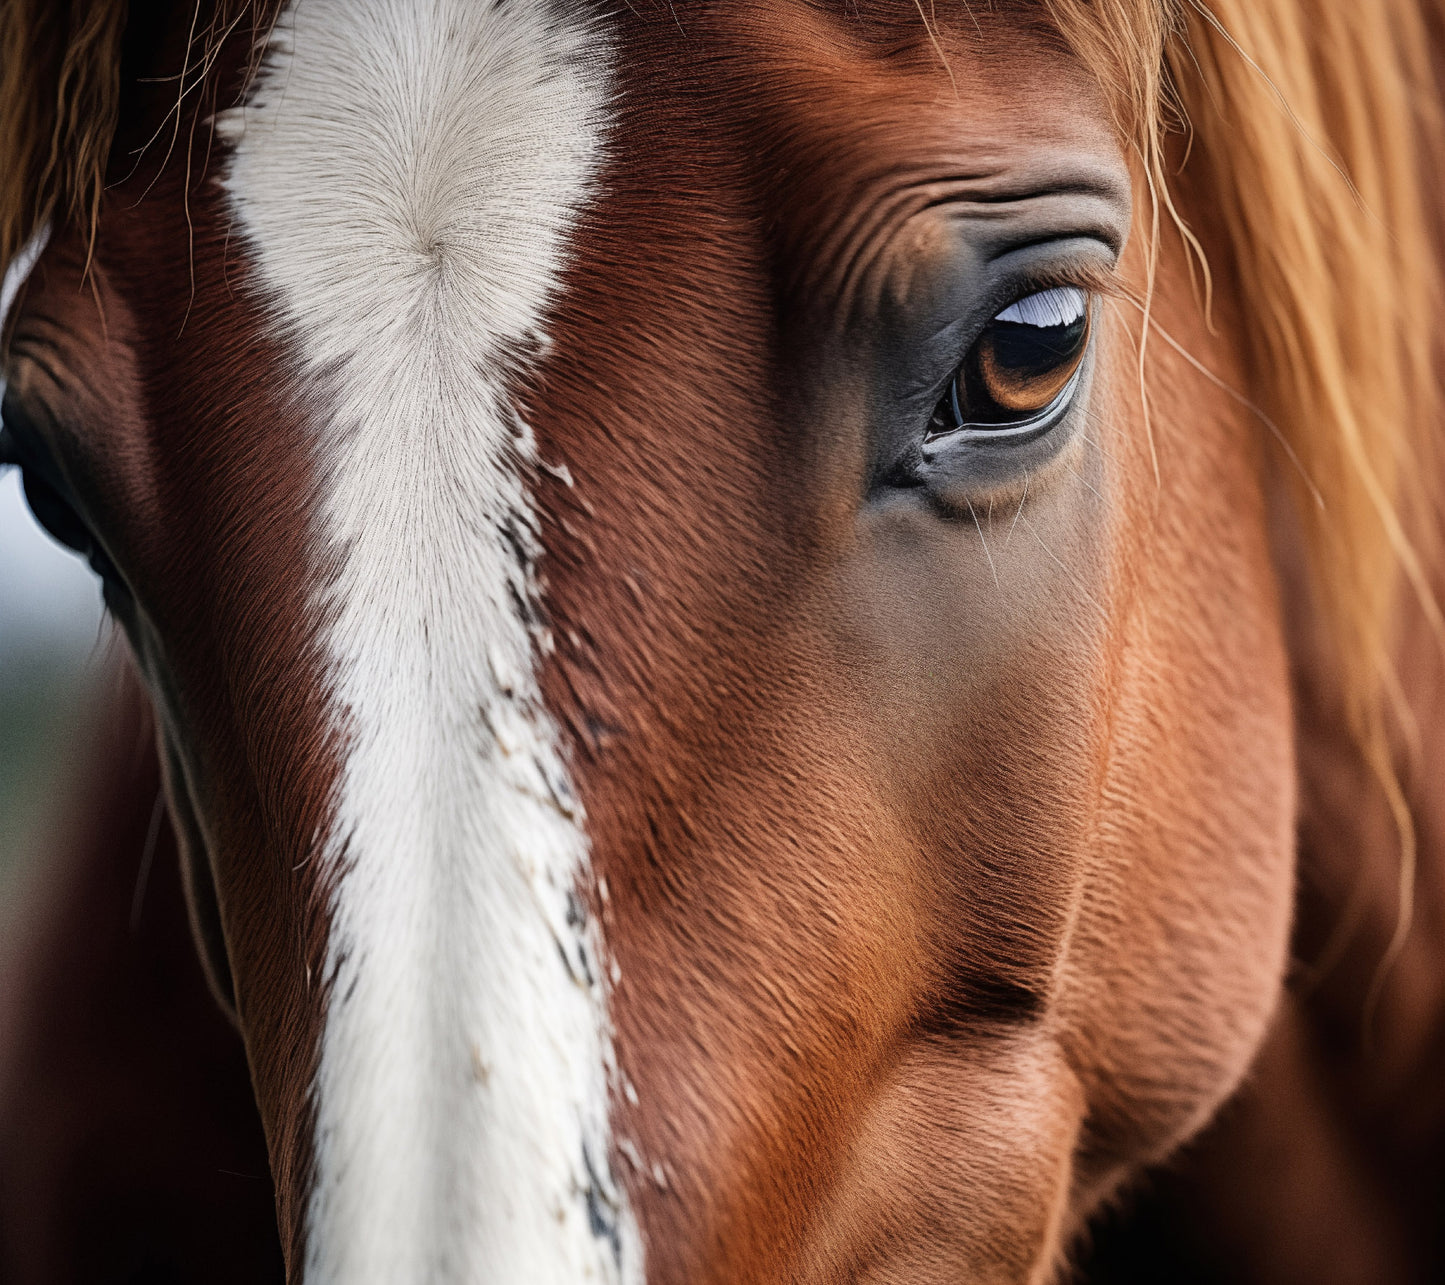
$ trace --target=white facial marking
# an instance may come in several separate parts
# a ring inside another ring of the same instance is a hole
[[[250,106],[217,122],[236,148],[225,183],[267,300],[325,412],[315,451],[327,498],[317,524],[340,571],[323,598],[333,689],[348,740],[329,858],[336,880],[327,965],[330,992],[316,1086],[316,1181],[308,1212],[307,1285],[491,1282],[536,1285],[641,1281],[641,1243],[623,1193],[609,1178],[608,1079],[614,1074],[600,944],[575,894],[587,872],[587,836],[534,675],[537,527],[525,481],[536,445],[507,398],[520,353],[536,350],[574,220],[599,163],[608,78],[602,34],[559,3],[470,0],[303,0],[284,15]]]
[[[2,333],[21,288],[29,277],[49,241],[50,228],[47,223],[34,233],[9,264],[5,265],[3,279],[0,279],[0,333]]]

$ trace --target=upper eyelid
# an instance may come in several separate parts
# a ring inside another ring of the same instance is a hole
[[[1098,254],[1074,250],[1044,263],[1027,263],[1015,270],[1002,273],[994,287],[978,302],[980,314],[987,320],[1029,295],[1060,287],[1081,288],[1090,298],[1127,298],[1128,290],[1121,277],[1117,261],[1111,256],[1107,263],[1100,262]],[[1021,249],[1035,249],[1039,243],[1035,242]]]
[[[97,381],[98,372],[77,361],[78,351],[73,344],[65,342],[71,333],[47,316],[38,318],[44,325],[39,328],[29,323],[36,319],[27,314],[12,336],[8,347],[7,380],[0,380],[7,399],[17,404],[26,426],[42,445],[53,446],[58,436],[84,441],[97,413],[103,414],[110,401],[109,395]]]
[[[1081,289],[1090,297],[1121,298],[1128,292],[1115,262],[1106,266],[1081,256],[1077,261],[1048,266],[1027,272],[1014,281],[1012,297],[996,311],[1000,311],[1027,296],[1052,289],[1070,287]]]
[[[1026,284],[1014,283],[1013,289],[1006,292],[988,314],[988,321],[1027,296],[1060,287],[1072,287],[1084,290],[1087,299],[1086,305],[1091,311],[1096,297],[1116,298],[1125,295],[1124,288],[1112,270],[1106,275],[1100,272],[1081,272],[1071,268],[1063,268],[1056,271],[1046,271],[1033,275]],[[945,375],[931,378],[903,390],[905,396],[910,398],[936,394],[952,379],[978,337],[975,332],[958,351],[954,362]],[[926,338],[926,342],[934,342],[955,325],[956,320]]]
[[[22,346],[12,345],[12,366],[24,373],[26,367],[42,376],[55,391],[66,388],[66,371],[52,361],[52,357],[60,357],[60,349],[42,346],[40,352],[28,344]],[[26,381],[28,386],[24,398],[23,405],[26,410],[40,402],[42,411],[44,399],[33,386],[33,381]],[[11,378],[8,385],[14,398],[20,402],[21,395],[16,388],[19,381]]]

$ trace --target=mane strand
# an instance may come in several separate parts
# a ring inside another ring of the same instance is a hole
[[[52,219],[95,225],[120,103],[122,45],[129,5],[123,0],[0,0],[0,176],[0,265],[8,264],[34,232]]]
[[[1440,39],[1421,0],[1084,0],[1045,0],[1062,32],[1113,102],[1116,122],[1142,162],[1154,199],[1169,212],[1194,251],[1226,268],[1239,293],[1238,344],[1248,363],[1251,399],[1265,410],[1300,468],[1292,471],[1315,593],[1353,730],[1374,761],[1383,751],[1395,679],[1391,657],[1402,589],[1408,589],[1443,639],[1445,626],[1430,576],[1438,560],[1439,423],[1442,399],[1437,333],[1442,319],[1439,199],[1425,184],[1445,163],[1445,131],[1430,51]],[[1189,134],[1182,161],[1170,173],[1165,135],[1180,128]]]

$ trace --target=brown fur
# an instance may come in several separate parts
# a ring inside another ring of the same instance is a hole
[[[215,190],[192,184],[192,169],[155,153],[112,195],[91,249],[87,228],[62,229],[27,289],[26,313],[10,333],[12,387],[56,409],[55,432],[81,448],[68,465],[89,473],[96,443],[74,438],[90,423],[105,422],[103,486],[88,491],[89,520],[106,529],[108,546],[128,567],[145,612],[130,620],[142,669],[152,677],[160,748],[195,927],[219,997],[239,1015],[260,1097],[288,1251],[299,1232],[300,1212],[289,1205],[310,1173],[309,1087],[313,1077],[328,894],[308,856],[325,826],[335,751],[318,711],[324,695],[305,633],[307,530],[292,517],[308,508],[311,483],[295,450],[282,445],[296,418],[275,400],[274,375],[284,361],[261,336],[257,322],[219,324],[216,310],[234,315],[240,267],[228,246],[226,220],[213,214]],[[188,29],[174,25],[128,91],[116,151],[129,157],[167,121],[176,88],[162,73],[187,59]],[[220,83],[242,84],[251,50],[242,32],[215,71]],[[229,369],[253,371],[251,382],[216,385],[214,337],[224,332],[240,336],[221,358]],[[234,561],[243,546],[272,571],[269,577],[243,573]],[[266,1002],[250,1002],[255,977],[265,978]],[[195,170],[205,158],[205,139],[191,138]],[[229,545],[208,539],[205,532],[228,531]],[[249,641],[237,652],[231,628]]]
[[[1216,0],[1208,5],[1164,0],[1046,1],[1064,36],[1100,83],[1117,126],[1137,152],[1151,187],[1150,236],[1157,239],[1160,206],[1167,210],[1209,274],[1208,252],[1197,244],[1196,223],[1217,235],[1212,251],[1238,275],[1252,305],[1241,314],[1246,350],[1256,354],[1250,385],[1298,464],[1294,485],[1305,517],[1317,590],[1336,637],[1356,731],[1378,747],[1381,683],[1392,687],[1389,632],[1397,581],[1402,570],[1434,618],[1438,612],[1425,570],[1433,551],[1426,480],[1436,474],[1434,410],[1440,396],[1429,339],[1440,305],[1438,252],[1429,229],[1434,204],[1424,183],[1445,152],[1426,8],[1414,0],[1378,0],[1342,7],[1320,0]],[[7,262],[35,228],[55,217],[93,227],[120,103],[120,67],[126,5],[119,0],[54,5],[34,0],[4,0],[0,16],[0,170],[23,178],[0,191],[0,262]],[[197,6],[179,65],[178,98],[204,82],[211,110],[224,77],[197,78],[239,28],[253,47],[276,9],[257,0],[228,0],[212,9]],[[1187,134],[1196,191],[1177,192],[1166,158],[1168,132],[1180,126]],[[151,137],[195,116],[177,103]]]
[[[839,7],[738,3],[615,16],[624,117],[553,326],[555,345],[524,388],[545,460],[567,464],[577,487],[539,478],[548,606],[560,646],[542,674],[547,702],[568,729],[600,878],[597,908],[622,976],[613,1001],[621,1062],[643,1105],[615,1104],[616,1127],[643,1162],[614,1157],[640,1214],[655,1280],[921,1280],[1048,1281],[1092,1210],[1201,1126],[1247,1070],[1277,1000],[1291,903],[1296,743],[1304,773],[1305,843],[1340,906],[1329,766],[1396,799],[1381,693],[1423,703],[1434,614],[1427,533],[1437,269],[1421,175],[1437,144],[1422,15],[1401,0],[1381,0],[1348,17],[1304,1],[1215,7],[1257,68],[1205,17],[1122,0],[1055,4],[978,11],[887,3]],[[14,2],[3,10],[7,67],[31,56],[37,75],[6,79],[0,157],[28,179],[0,213],[0,243],[12,251],[48,215],[61,223],[14,327],[6,369],[54,418],[52,437],[145,611],[130,623],[158,704],[199,929],[240,1017],[275,1173],[283,1243],[294,1268],[301,1250],[328,895],[308,861],[327,819],[342,730],[329,726],[305,585],[325,576],[305,520],[315,488],[302,448],[309,410],[291,354],[269,339],[216,190],[200,182],[210,145],[168,87],[120,84],[115,8],[88,8],[85,41]],[[1043,145],[1092,156],[1133,148],[1137,229],[1103,327],[1095,436],[1034,489],[953,524],[902,504],[864,510],[844,308],[870,306],[839,255],[896,263],[891,198]],[[241,90],[252,53],[245,10],[203,11],[207,103]],[[146,69],[191,65],[199,27],[165,5],[144,18],[165,34]],[[1163,229],[1171,202],[1202,245],[1215,285],[1212,331],[1192,288],[1186,244]],[[1440,1015],[1384,992],[1382,1022],[1407,1038]],[[1391,872],[1409,819],[1397,808],[1366,849]],[[115,127],[113,190],[94,207],[96,150]],[[1291,1084],[1288,1019],[1259,1083]],[[174,164],[157,147],[130,173],[135,150],[171,125],[181,141]],[[1397,885],[1385,948],[1412,962]],[[1190,148],[1163,135],[1173,100],[1189,112]],[[1358,946],[1346,974],[1357,982],[1385,951]],[[1394,663],[1392,626],[1408,609],[1410,650]],[[1404,774],[1422,825],[1434,825],[1420,783]]]
[[[811,215],[757,234],[749,209],[801,210],[797,192],[749,188],[750,159],[769,145],[767,172],[797,173],[843,208],[870,208],[863,162],[886,155],[890,178],[914,148],[920,165],[935,164],[954,110],[985,138],[1019,130],[987,114],[998,92],[964,42],[949,45],[964,105],[939,97],[927,48],[887,61],[828,22],[787,30],[753,6],[692,21],[686,39],[712,48],[706,89],[689,81],[678,33],[643,24],[622,65],[678,70],[628,123],[630,167],[603,179],[608,193],[577,253],[586,270],[556,331],[556,361],[585,352],[596,379],[572,408],[567,380],[546,384],[544,456],[568,463],[578,490],[548,486],[561,529],[549,533],[549,598],[563,639],[551,704],[578,709],[579,767],[597,864],[612,892],[603,920],[624,976],[615,1001],[622,1059],[642,1101],[677,1104],[665,1114],[619,1107],[619,1129],[669,1177],[665,1195],[634,1173],[655,1271],[665,1280],[772,1278],[784,1262],[801,1279],[931,1279],[967,1263],[978,1279],[1022,1280],[1046,1270],[1085,1210],[1139,1152],[1163,1151],[1207,1111],[1199,1096],[1243,1071],[1247,1052],[1204,1032],[1232,1010],[1241,1032],[1261,1027],[1271,1000],[1249,981],[1282,948],[1283,906],[1223,970],[1209,942],[1238,881],[1280,879],[1289,789],[1269,636],[1233,603],[1207,631],[1217,650],[1239,645],[1240,705],[1262,716],[1246,771],[1266,793],[1252,801],[1275,848],[1216,871],[1221,883],[1155,868],[1131,889],[1125,854],[1137,846],[1186,862],[1202,848],[1176,827],[1209,826],[1204,813],[1131,820],[1127,800],[1148,795],[1129,747],[1155,746],[1144,710],[1168,708],[1199,632],[1174,640],[1181,669],[1159,676],[1136,654],[1138,618],[1120,606],[1118,632],[1095,635],[1087,595],[1107,593],[1154,519],[1151,494],[1111,532],[1068,476],[1005,549],[1010,503],[985,530],[1005,593],[1000,599],[971,526],[944,547],[902,511],[865,536],[852,526],[857,463],[829,456],[799,474],[777,452],[810,449],[799,425],[827,421],[803,392],[776,406],[745,401],[745,389],[797,387],[789,352],[819,322],[805,297],[781,312],[791,331],[739,331],[763,310],[749,296],[779,240],[804,265],[822,237]],[[1250,492],[1248,436],[1227,413],[1211,427],[1211,472],[1234,462],[1211,521],[1174,438],[1160,440],[1169,492],[1160,510],[1219,531],[1239,522],[1238,497]],[[1198,1034],[1169,1052],[1141,1005],[1149,976],[1191,976]],[[1160,424],[1218,395],[1177,356],[1161,355]],[[1244,802],[1253,787],[1221,770],[1206,743],[1164,771]],[[1153,565],[1161,578],[1137,589],[1165,621],[1204,567]],[[1175,922],[1184,915],[1208,934],[1120,945],[1118,919]],[[665,299],[673,360],[646,363],[642,300]],[[1113,708],[1114,763],[1093,759],[1079,708]],[[1134,476],[1151,476],[1145,436],[1120,430],[1100,443]],[[693,234],[680,168],[707,164],[710,219]],[[1260,583],[1262,544],[1215,545],[1242,583]],[[1113,383],[1128,397],[1133,347],[1122,312]],[[722,345],[754,356],[720,384],[707,353]],[[975,623],[917,613],[933,601],[971,603]],[[1110,470],[1096,450],[1076,464],[1101,489]],[[1095,1116],[1079,1169],[1072,1163],[1083,1109]],[[1063,573],[1038,550],[1041,539],[1070,563]],[[1153,1089],[1133,1069],[1168,1064]],[[770,430],[740,438],[735,426],[762,418]],[[728,479],[725,499],[698,469]],[[829,51],[815,72],[800,51]],[[1059,616],[1023,605],[1060,602]]]

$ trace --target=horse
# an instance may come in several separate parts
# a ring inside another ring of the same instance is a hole
[[[6,966],[0,1247],[9,1280],[120,1279],[137,1227],[161,1227],[196,1280],[283,1271],[291,1282],[1050,1282],[1151,1251],[1139,1224],[1095,1230],[1162,1163],[1156,1206],[1231,1257],[1229,1280],[1415,1282],[1438,1274],[1445,863],[1430,750],[1444,732],[1438,530],[1444,16],[1419,0],[727,0],[645,3],[479,0],[7,0],[0,8],[0,262],[7,264],[2,458],[20,467],[35,516],[93,566],[141,683],[118,698],[120,743],[96,750],[94,799],[56,892]],[[146,906],[159,960],[188,932],[215,1003],[126,980],[124,916]],[[192,1173],[145,1206],[124,1185],[138,1129],[87,1128],[111,1103],[141,1120],[206,1119],[147,1170]],[[97,1015],[124,985],[129,1020],[47,1034],[56,1007]],[[271,1180],[228,1202],[212,1170],[255,1163]],[[156,901],[132,893],[136,861],[157,855]]]

